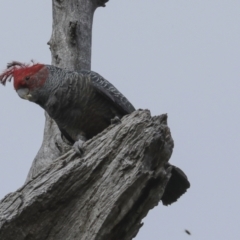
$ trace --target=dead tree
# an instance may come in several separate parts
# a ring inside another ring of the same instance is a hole
[[[60,131],[54,121],[46,113],[46,119],[43,143],[33,163],[24,186],[17,191],[6,196],[0,203],[0,239],[7,240],[64,240],[69,239],[94,240],[126,240],[131,239],[135,236],[142,225],[141,221],[153,207],[157,205],[160,200],[166,205],[173,203],[183,194],[190,185],[184,173],[176,167],[172,166],[168,162],[173,150],[173,142],[170,131],[167,125],[167,115],[151,117],[149,110],[138,110],[123,118],[120,124],[112,125],[84,144],[84,156],[79,158],[69,145],[62,140]],[[52,65],[73,70],[82,68],[90,70],[91,60],[91,38],[93,15],[97,7],[104,6],[108,0],[53,0],[53,32],[49,43],[52,55]]]

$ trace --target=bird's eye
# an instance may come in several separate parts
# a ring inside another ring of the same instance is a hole
[[[31,78],[28,76],[24,79],[27,81]]]

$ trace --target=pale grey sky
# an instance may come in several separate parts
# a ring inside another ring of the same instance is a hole
[[[182,168],[188,176],[192,187],[178,202],[166,208],[161,203],[151,211],[144,220],[144,225],[135,240],[179,239],[236,240],[240,239],[240,171],[239,152],[240,146],[240,112],[239,108],[240,98],[240,13],[240,0],[164,0],[160,1],[124,0],[110,0],[106,8],[101,8],[96,11],[94,19],[92,57],[92,69],[102,75],[111,82],[138,108],[149,108],[154,116],[167,112],[169,117],[168,121],[175,143],[174,152],[170,162]],[[24,182],[29,169],[42,141],[44,118],[42,109],[34,104],[19,98],[13,89],[12,84],[8,84],[5,88],[0,86],[0,198],[20,187]],[[15,60],[28,62],[32,59],[47,64],[51,62],[50,52],[46,44],[51,34],[51,0],[33,1],[4,0],[0,3],[0,30],[1,34],[0,55],[0,69],[4,69],[8,61]],[[188,229],[193,235],[188,236],[183,229]]]

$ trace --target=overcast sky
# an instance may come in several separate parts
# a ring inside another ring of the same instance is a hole
[[[135,240],[151,240],[166,239],[170,240],[199,239],[213,240],[240,239],[240,160],[240,108],[240,0],[234,0],[123,0],[110,0],[106,8],[98,8],[94,16],[92,57],[92,69],[102,75],[117,87],[133,104],[137,108],[149,108],[153,116],[168,112],[168,121],[175,143],[174,151],[170,162],[181,168],[187,175],[191,183],[191,188],[178,202],[166,208],[161,203],[151,211],[144,220],[144,225]],[[10,192],[17,190],[24,182],[32,162],[41,144],[43,132],[44,119],[43,110],[35,104],[20,99],[13,89],[12,84],[0,88],[0,199]],[[50,39],[52,19],[51,12],[51,0],[32,1],[1,0],[0,9],[0,69],[4,69],[8,61],[15,60],[28,62],[32,59],[47,64],[51,62],[50,52],[46,43]],[[189,237],[183,230],[188,230],[193,234]]]

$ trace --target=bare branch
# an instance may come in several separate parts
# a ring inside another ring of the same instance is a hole
[[[72,150],[54,161],[48,169],[40,173],[16,192],[8,195],[0,202],[0,239],[11,240],[33,239],[38,240],[60,240],[73,239],[90,240],[122,239],[126,240],[131,239],[135,236],[142,225],[141,221],[146,215],[150,209],[157,205],[162,197],[167,183],[171,175],[171,167],[166,169],[165,166],[172,152],[173,144],[169,129],[165,122],[166,115],[151,118],[149,111],[139,110],[123,118],[122,123],[111,126],[85,144],[85,154],[80,160]]]

